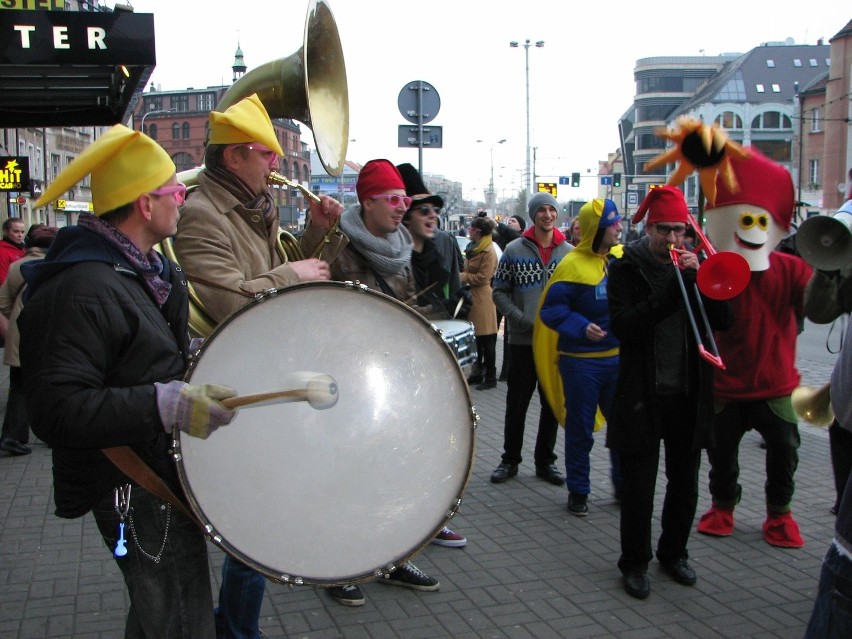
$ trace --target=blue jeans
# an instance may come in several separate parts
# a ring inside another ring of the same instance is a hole
[[[194,522],[140,487],[134,485],[130,500],[133,531],[129,518],[125,519],[124,535],[127,555],[114,558],[123,575],[129,593],[130,605],[126,620],[125,639],[210,639],[215,633],[206,540]],[[119,518],[114,509],[114,497],[111,492],[92,511],[104,541],[111,553],[115,548],[119,530]],[[158,563],[139,551],[140,547],[147,554],[160,557]]]
[[[225,556],[222,572],[222,581],[219,594],[219,605],[215,611],[217,639],[255,639],[259,637],[259,619],[265,588],[266,580],[265,576],[228,555]]]
[[[840,555],[836,546],[832,544],[823,562],[818,591],[810,620],[805,633],[805,639],[847,639],[852,636],[852,561]]]
[[[614,398],[620,359],[616,356],[601,358],[584,358],[560,356],[559,365],[565,399],[566,414],[565,435],[565,451],[566,485],[570,493],[586,495],[590,494],[590,455],[594,442],[593,436],[596,412],[599,405],[605,418],[609,418]],[[617,452],[610,451],[612,481],[616,491],[620,490],[620,474]]]

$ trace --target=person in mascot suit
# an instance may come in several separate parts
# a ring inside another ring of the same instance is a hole
[[[800,377],[795,365],[797,318],[803,311],[803,296],[813,270],[800,257],[772,250],[790,228],[794,205],[794,188],[789,172],[754,149],[745,146],[742,154],[730,154],[728,160],[736,180],[728,180],[717,174],[715,202],[708,197],[707,232],[717,251],[733,251],[746,258],[752,275],[744,292],[730,300],[735,319],[730,329],[716,334],[719,352],[727,368],[716,371],[714,387],[716,410],[714,430],[716,447],[707,451],[710,462],[709,485],[713,505],[699,520],[697,531],[712,536],[730,536],[734,528],[734,508],[741,499],[742,488],[739,483],[738,448],[743,435],[752,428],[762,435],[766,445],[766,470],[765,495],[767,515],[762,527],[765,541],[773,546],[795,548],[805,545],[791,510],[800,441],[797,419],[791,403],[791,392],[799,385]]]

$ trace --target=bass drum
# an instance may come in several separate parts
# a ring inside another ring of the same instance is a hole
[[[186,378],[192,384],[212,383],[230,385],[242,395],[278,390],[296,370],[331,375],[339,387],[336,405],[320,410],[305,402],[255,404],[241,408],[233,422],[204,440],[177,433],[174,443],[179,476],[191,508],[206,527],[212,540],[230,555],[280,583],[327,585],[353,583],[383,575],[427,545],[457,511],[471,472],[474,455],[476,416],[464,376],[453,353],[428,321],[392,297],[350,283],[320,282],[300,284],[262,295],[222,323],[204,343]]]

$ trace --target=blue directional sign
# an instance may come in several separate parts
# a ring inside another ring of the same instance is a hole
[[[613,181],[613,179],[611,175],[606,175],[608,176],[601,176],[600,180],[600,184],[604,186],[612,185]]]
[[[570,185],[570,177],[566,176],[560,176],[559,178],[559,182],[557,182],[561,185]]]

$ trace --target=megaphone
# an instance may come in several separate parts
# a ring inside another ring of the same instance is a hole
[[[852,261],[852,201],[849,201],[833,215],[818,215],[807,218],[800,226],[796,234],[796,249],[805,261],[816,269],[823,271],[832,271],[841,269]]]

